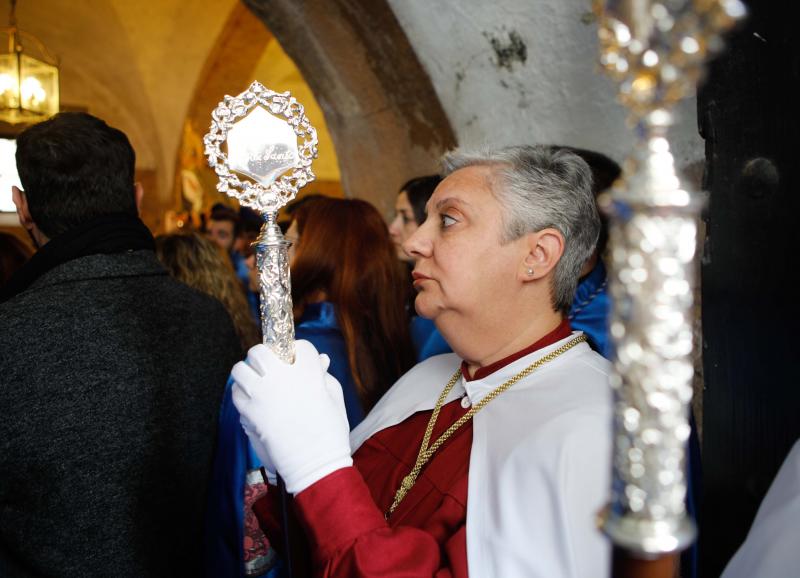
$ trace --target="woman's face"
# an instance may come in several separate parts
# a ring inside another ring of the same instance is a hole
[[[505,311],[517,286],[517,272],[528,251],[525,239],[503,243],[502,207],[492,191],[493,169],[486,166],[471,166],[457,171],[446,178],[435,191],[428,203],[426,220],[406,242],[403,249],[415,260],[413,275],[415,288],[418,293],[415,303],[416,311],[425,318],[437,319],[437,325],[442,331],[448,321],[459,318],[479,327],[484,322],[507,317],[509,313]]]
[[[248,286],[251,291],[260,294],[260,281],[259,272],[256,263],[256,254],[252,253],[245,261],[246,265],[248,268]]]
[[[403,249],[403,243],[417,230],[418,226],[414,216],[413,209],[410,203],[406,191],[401,191],[396,200],[395,209],[395,217],[389,226],[389,233],[392,240],[396,247],[397,253],[400,259],[407,262],[413,262],[413,260]]]
[[[291,244],[288,250],[288,260],[290,268],[297,254],[297,247],[300,238],[298,225],[296,220],[293,220],[287,230],[285,236],[286,240],[290,241]]]

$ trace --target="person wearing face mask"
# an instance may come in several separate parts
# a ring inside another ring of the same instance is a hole
[[[600,226],[588,165],[572,152],[541,147],[515,147],[479,153],[455,152],[444,157],[444,178],[427,203],[427,219],[402,245],[415,262],[413,273],[417,313],[432,319],[455,353],[428,358],[399,379],[350,436],[341,387],[327,371],[327,360],[307,341],[297,341],[295,363],[286,365],[264,346],[256,346],[233,369],[233,399],[249,439],[267,469],[280,474],[294,498],[294,508],[309,539],[316,575],[327,577],[523,577],[604,578],[610,570],[610,545],[595,527],[595,515],[606,502],[611,470],[612,404],[608,362],[588,346],[584,333],[571,331],[568,315],[582,268],[595,247]],[[264,529],[272,533],[277,515],[271,492],[254,506]]]
[[[439,175],[429,175],[411,179],[402,186],[396,199],[395,208],[395,217],[389,225],[390,236],[396,248],[398,258],[408,266],[409,270],[413,268],[414,260],[412,256],[405,252],[403,245],[425,220],[426,216],[425,205],[442,179]],[[452,352],[450,348],[431,320],[414,314],[412,301],[408,306],[411,314],[411,334],[417,356],[417,362],[422,361],[432,356]]]

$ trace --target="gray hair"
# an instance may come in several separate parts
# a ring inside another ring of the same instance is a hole
[[[553,227],[563,235],[565,244],[563,255],[555,266],[552,290],[553,307],[566,313],[571,305],[582,268],[595,248],[600,230],[600,220],[592,189],[592,173],[587,163],[579,156],[567,150],[541,145],[537,146],[515,146],[492,151],[476,152],[451,151],[442,158],[442,174],[446,176],[460,169],[472,166],[495,166],[500,185],[492,189],[503,209],[503,243],[518,239],[526,234]]]

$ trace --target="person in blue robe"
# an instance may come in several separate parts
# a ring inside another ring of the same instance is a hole
[[[598,258],[595,265],[585,277],[579,282],[568,317],[573,330],[579,330],[585,333],[592,348],[605,357],[611,359],[611,342],[608,330],[608,322],[610,310],[610,304],[607,286],[606,268],[602,260]]]
[[[206,527],[207,545],[206,575],[210,578],[247,577],[243,556],[244,532],[244,496],[247,473],[261,468],[262,464],[254,453],[240,424],[240,416],[233,404],[231,394],[232,381],[228,380],[221,409],[217,449],[211,482]],[[320,302],[306,306],[302,316],[295,325],[295,338],[309,340],[317,350],[328,355],[330,359],[329,371],[342,385],[349,424],[352,429],[364,418],[364,411],[358,398],[348,360],[344,339],[338,324],[334,305],[329,302]],[[283,570],[276,557],[275,565],[265,573],[254,575],[276,578],[282,575]]]
[[[341,383],[349,426],[353,429],[387,388],[414,363],[413,350],[404,315],[405,293],[402,287],[403,272],[399,267],[382,217],[376,209],[364,201],[317,197],[296,208],[285,237],[295,246],[289,251],[295,312],[295,339],[310,341],[317,350],[330,358],[329,373]],[[206,574],[209,578],[282,577],[286,570],[271,548],[256,561],[244,564],[244,542],[260,536],[245,536],[245,491],[250,489],[248,481],[263,466],[253,451],[241,426],[239,414],[233,404],[230,381],[226,388],[220,414],[217,449],[212,474],[206,521]],[[358,342],[355,358],[361,369],[358,377],[351,361],[347,337],[341,323],[349,323],[354,342]],[[257,289],[258,274],[251,270],[251,288]],[[375,319],[388,319],[384,326],[375,326]]]

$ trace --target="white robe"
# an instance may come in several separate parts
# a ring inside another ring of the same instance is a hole
[[[721,578],[786,578],[800,575],[800,440],[798,440],[785,460],[759,508],[753,523],[745,541],[728,564]]]
[[[612,395],[608,380],[611,365],[584,342],[548,363],[489,403],[473,419],[473,440],[470,458],[467,515],[467,556],[470,575],[479,578],[603,578],[610,574],[610,543],[596,528],[595,516],[608,500],[611,473],[612,417]],[[424,361],[404,375],[350,435],[353,453],[374,433],[399,423],[417,411],[432,409],[442,390],[462,361],[454,354],[444,354]],[[528,365],[574,338],[577,334],[521,358],[480,380],[459,380],[447,398],[448,402],[466,395],[473,404]]]

